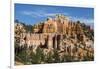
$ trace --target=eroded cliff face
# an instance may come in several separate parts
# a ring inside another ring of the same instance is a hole
[[[70,52],[70,55],[75,57],[74,59],[76,60],[80,58],[80,60],[83,60],[83,56],[84,58],[89,52],[89,56],[93,56],[94,48],[93,49],[94,43],[94,38],[93,31],[90,27],[85,25],[85,24],[80,23],[80,21],[74,22],[69,20],[68,17],[66,17],[62,15],[59,15],[54,18],[48,18],[46,22],[45,20],[43,23],[35,25],[34,27],[33,25],[33,33],[27,32],[26,31],[26,30],[23,24],[17,23],[15,23],[15,43],[19,45],[20,47],[26,45],[29,49],[29,47],[33,47],[33,52],[36,52],[36,49],[39,47],[43,49],[44,50],[44,54],[48,54],[46,53],[50,52],[54,50],[57,50],[58,54],[59,52],[60,57],[63,57],[64,54],[69,54]]]

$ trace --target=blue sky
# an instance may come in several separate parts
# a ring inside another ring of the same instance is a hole
[[[76,7],[62,6],[56,6],[42,5],[27,4],[15,4],[15,14],[14,12],[15,16],[14,15],[15,19],[17,19],[21,22],[25,22],[23,23],[34,25],[32,24],[38,23],[42,21],[44,21],[48,18],[46,17],[53,17],[57,14],[62,14],[69,17],[69,19],[74,21],[81,20],[79,21],[84,22],[88,24],[90,23],[94,23],[94,9],[92,8],[88,8]]]

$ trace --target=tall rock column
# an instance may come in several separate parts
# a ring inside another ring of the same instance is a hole
[[[48,35],[47,40],[48,40],[47,45],[48,49],[53,49],[53,41],[51,35]]]

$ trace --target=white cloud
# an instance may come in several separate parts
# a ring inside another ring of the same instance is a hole
[[[42,13],[30,11],[21,11],[21,14],[33,17],[42,17],[44,15]]]
[[[57,14],[61,14],[68,15],[68,13],[59,12],[57,13],[53,12],[55,13],[50,13],[43,11],[21,11],[20,13],[24,15],[30,16],[33,17],[47,17],[51,16],[49,17],[54,16]]]
[[[77,17],[71,17],[70,15],[70,19],[74,21],[78,21],[78,20],[83,23],[94,23],[94,19],[90,18],[80,17],[81,18]]]
[[[78,21],[78,20],[83,23],[94,23],[94,19],[88,18],[88,19],[84,17],[71,16],[70,15],[69,13],[68,13],[63,12],[65,13],[61,12],[54,13],[56,12],[52,13],[49,13],[42,10],[38,11],[21,11],[21,14],[33,17],[37,17],[35,18],[40,17],[48,17],[55,16],[57,14],[64,14],[64,15],[69,17],[70,20],[74,21]]]

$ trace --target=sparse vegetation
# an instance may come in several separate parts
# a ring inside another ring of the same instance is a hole
[[[75,56],[71,56],[70,54],[66,54],[66,52],[62,57],[61,59],[57,50],[52,51],[55,53],[52,54],[51,52],[46,55],[44,55],[43,50],[42,48],[38,48],[36,49],[36,53],[35,53],[31,50],[25,46],[21,47],[17,46],[19,47],[15,49],[17,50],[15,53],[15,61],[19,62],[25,65],[32,64],[39,64],[52,63],[56,63],[69,62],[73,62],[80,61],[80,59],[74,60]],[[90,57],[88,52],[86,56],[85,55],[82,61],[93,61],[94,60],[94,56],[93,55],[91,56]]]

